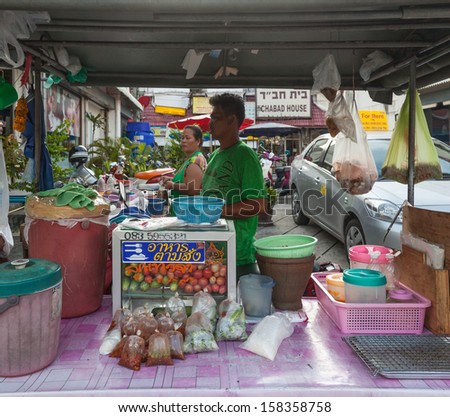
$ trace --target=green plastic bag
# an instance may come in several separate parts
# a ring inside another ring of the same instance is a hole
[[[408,147],[409,125],[409,89],[400,111],[381,172],[383,176],[404,184],[408,184]],[[418,93],[416,91],[415,150],[414,173],[414,184],[425,180],[442,178],[442,173],[437,152],[431,137]]]

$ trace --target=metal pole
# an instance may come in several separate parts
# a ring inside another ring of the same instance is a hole
[[[35,106],[34,122],[35,126],[34,133],[34,164],[35,162],[34,171],[35,175],[34,184],[34,188],[35,192],[40,191],[41,160],[42,145],[41,141],[42,133],[41,119],[43,110],[42,107],[41,84],[41,62],[40,58],[34,58],[35,86],[34,96]]]
[[[414,207],[414,176],[415,154],[415,130],[416,108],[416,62],[417,61],[413,60],[410,65],[410,76],[409,99],[409,111],[408,146],[408,202]]]

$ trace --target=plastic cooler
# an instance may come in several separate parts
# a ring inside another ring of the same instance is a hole
[[[336,301],[327,290],[326,285],[326,278],[329,273],[313,273],[311,276],[313,280],[318,301],[321,306],[332,320],[343,333],[376,334],[421,334],[423,330],[426,308],[430,306],[431,302],[426,298],[400,283],[398,287],[412,292],[413,297],[410,303],[390,303],[380,304],[358,303],[345,303]]]
[[[35,372],[49,365],[56,358],[60,334],[61,310],[61,267],[55,263],[41,259],[25,259],[0,264],[0,377],[8,377],[19,376]]]

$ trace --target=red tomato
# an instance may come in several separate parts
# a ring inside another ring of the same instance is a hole
[[[198,292],[202,290],[202,288],[199,284],[195,284],[197,285],[194,285],[193,290],[194,288],[194,292]]]
[[[216,293],[219,292],[220,287],[219,286],[218,284],[212,284],[211,286],[212,292]]]
[[[219,289],[219,294],[225,294],[227,290],[226,286],[225,285],[221,285]]]
[[[194,287],[190,284],[186,284],[184,288],[184,291],[187,293],[192,293],[194,291]]]
[[[180,270],[175,270],[174,272],[174,276],[177,278],[179,278],[183,277],[183,272]]]
[[[219,270],[219,275],[223,277],[226,277],[227,270],[226,266],[221,266]]]

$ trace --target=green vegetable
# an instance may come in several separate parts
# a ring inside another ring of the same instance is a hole
[[[177,291],[178,287],[178,283],[176,282],[172,282],[170,285],[170,291],[175,292]]]
[[[140,290],[145,292],[146,291],[150,289],[150,284],[148,284],[148,283],[144,281],[140,283]]]
[[[122,291],[126,292],[126,290],[127,292],[130,286],[130,281],[131,283],[130,279],[125,277],[125,278],[122,279]]]
[[[136,281],[132,280],[130,283],[129,290],[131,292],[137,291],[139,287],[139,283]]]

